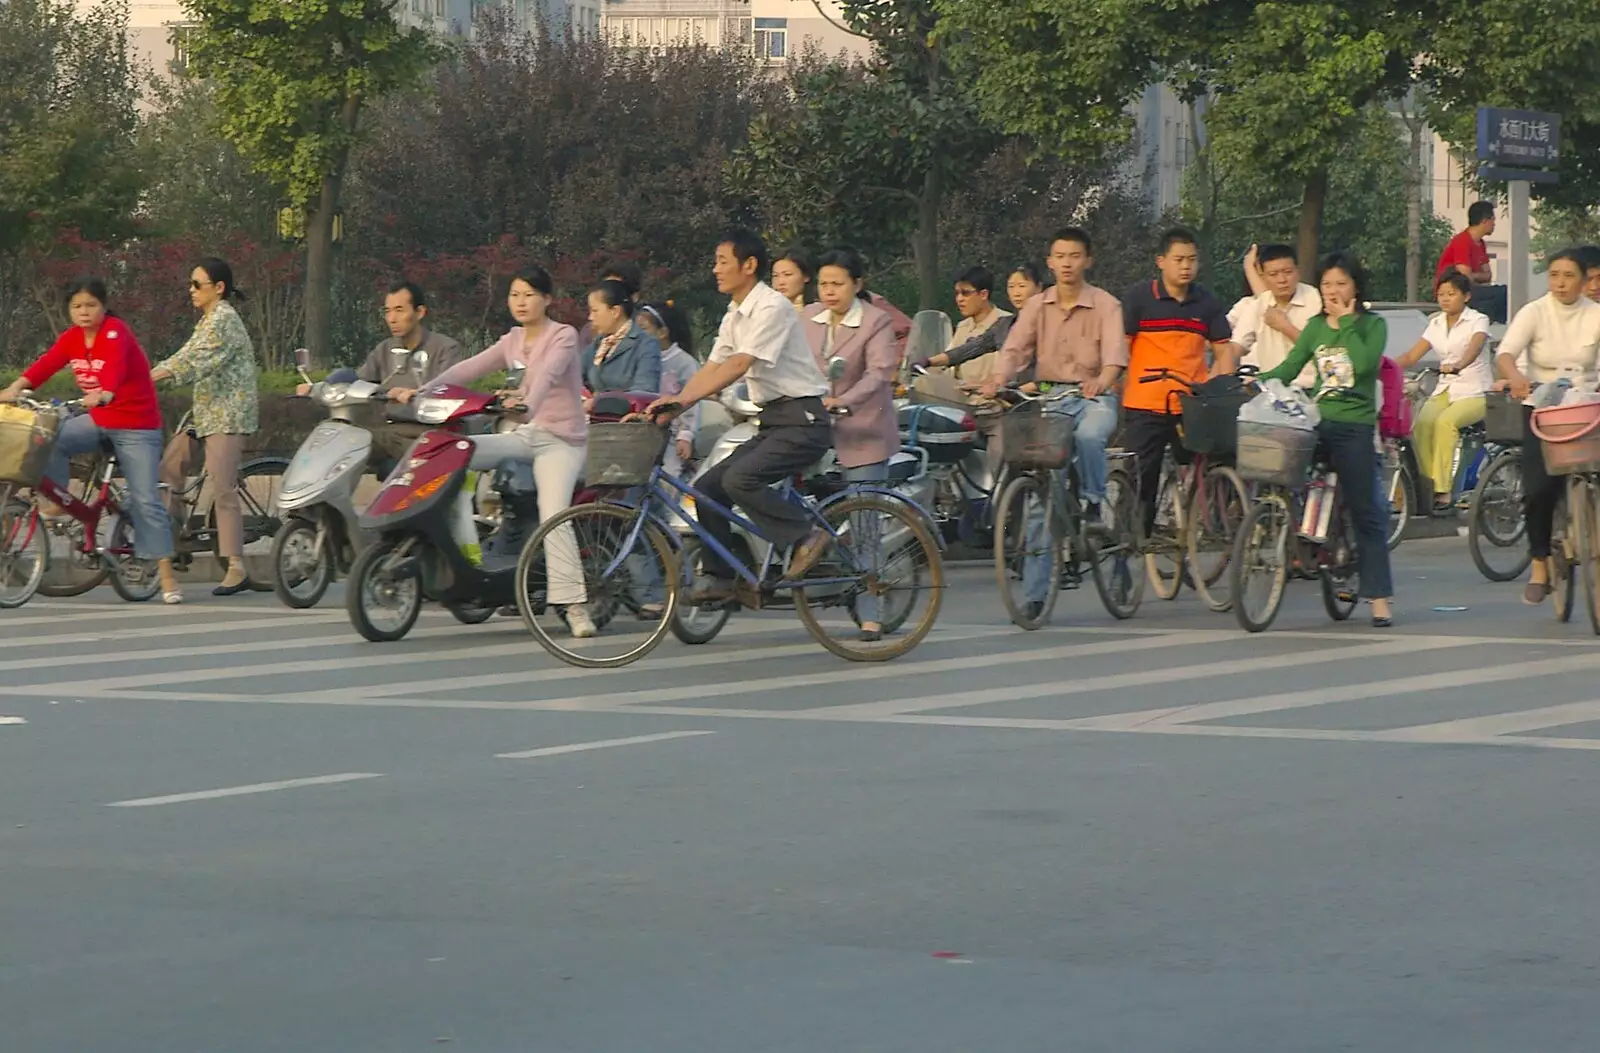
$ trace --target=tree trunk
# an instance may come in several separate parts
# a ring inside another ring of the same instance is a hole
[[[1421,296],[1421,262],[1422,246],[1421,221],[1423,186],[1423,168],[1422,157],[1423,129],[1421,120],[1414,115],[1407,118],[1410,135],[1410,162],[1408,175],[1405,282],[1406,286],[1405,299],[1410,300]]]
[[[923,190],[918,199],[918,226],[913,238],[913,252],[918,275],[919,310],[936,310],[939,306],[942,281],[940,271],[938,226],[944,190],[944,180],[941,171],[936,167],[925,174]]]
[[[348,147],[337,149],[323,176],[317,197],[307,208],[305,233],[306,245],[306,263],[304,308],[306,345],[315,364],[326,365],[330,362],[332,321],[331,298],[333,274],[334,222],[339,210],[342,184],[349,156]],[[354,134],[360,107],[359,97],[352,93],[345,100],[340,113],[341,124],[348,137]]]
[[[1327,190],[1328,178],[1326,170],[1320,170],[1305,180],[1298,230],[1298,253],[1301,265],[1307,273],[1314,273],[1318,260],[1320,227]]]

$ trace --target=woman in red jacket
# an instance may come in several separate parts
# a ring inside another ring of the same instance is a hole
[[[67,419],[59,430],[47,476],[64,490],[69,484],[69,457],[97,450],[103,437],[110,442],[127,485],[126,509],[133,523],[136,558],[158,561],[164,602],[174,604],[182,601],[172,567],[173,544],[170,518],[158,492],[158,469],[163,447],[162,420],[147,358],[125,322],[108,312],[106,285],[97,278],[75,280],[68,290],[68,308],[73,325],[0,396],[0,401],[13,401],[21,391],[40,387],[64,367],[71,367],[89,413]],[[59,514],[59,509],[45,509],[45,515]]]

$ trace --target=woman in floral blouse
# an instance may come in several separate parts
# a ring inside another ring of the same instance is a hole
[[[228,561],[227,574],[212,594],[225,597],[249,588],[243,557],[243,516],[236,480],[246,437],[258,430],[257,370],[253,347],[242,320],[230,301],[239,297],[229,265],[218,258],[205,258],[192,271],[190,285],[192,304],[203,314],[192,336],[177,353],[154,367],[150,376],[157,381],[193,382],[193,427],[195,436],[204,443],[204,465],[212,488],[218,533],[217,552]],[[161,479],[176,491],[182,489],[191,457],[189,435],[176,435],[163,456]]]

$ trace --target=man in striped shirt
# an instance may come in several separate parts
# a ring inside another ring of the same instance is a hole
[[[1136,284],[1122,298],[1124,329],[1130,340],[1127,379],[1124,389],[1123,447],[1135,455],[1147,535],[1152,530],[1163,456],[1169,445],[1182,462],[1189,458],[1177,441],[1180,416],[1174,392],[1186,389],[1172,380],[1140,383],[1149,372],[1165,369],[1197,386],[1208,378],[1207,351],[1212,351],[1214,373],[1233,373],[1240,355],[1233,343],[1225,306],[1195,280],[1200,265],[1196,235],[1181,227],[1164,233],[1156,259],[1158,276]]]

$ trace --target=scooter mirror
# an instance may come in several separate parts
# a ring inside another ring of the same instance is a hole
[[[311,355],[309,350],[305,348],[296,348],[293,353],[296,368],[302,370],[308,369],[311,363]]]
[[[846,363],[841,357],[835,356],[829,359],[827,365],[827,376],[830,381],[836,381],[843,377],[846,369]]]
[[[506,372],[506,386],[509,388],[520,388],[526,373],[527,365],[518,363],[512,366]]]

